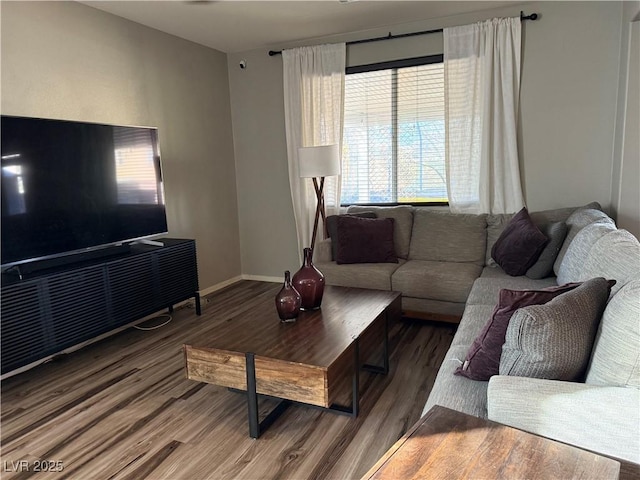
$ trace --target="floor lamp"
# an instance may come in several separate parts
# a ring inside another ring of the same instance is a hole
[[[323,221],[324,231],[324,238],[327,238],[325,206],[324,201],[324,185],[325,177],[340,175],[340,158],[338,145],[325,145],[323,146],[300,147],[298,151],[299,173],[299,178],[312,178],[317,200],[317,204],[315,216],[311,244],[312,251],[314,249],[319,219],[321,216]]]

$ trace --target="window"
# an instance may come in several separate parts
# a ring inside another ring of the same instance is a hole
[[[444,73],[442,55],[438,55],[388,63],[348,68],[345,82],[342,184],[341,204],[392,204],[405,203],[414,204],[447,202],[445,160],[444,95]]]

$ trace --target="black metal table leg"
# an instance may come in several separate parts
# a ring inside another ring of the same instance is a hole
[[[250,437],[256,439],[290,406],[292,402],[288,400],[281,400],[271,412],[260,423],[258,413],[258,396],[256,388],[255,361],[255,357],[253,353],[245,353],[246,360],[247,394],[248,416]],[[229,390],[236,391],[234,388]]]
[[[194,296],[195,304],[195,310],[197,315],[200,316],[201,314],[201,301],[199,292],[196,292]]]
[[[228,388],[233,392],[246,394],[247,399],[249,430],[250,437],[256,439],[293,403],[300,403],[284,399],[279,399],[280,401],[272,411],[260,423],[258,412],[258,396],[256,382],[255,355],[250,352],[245,354],[246,362],[246,391]],[[389,351],[388,318],[385,316],[383,347],[383,353],[384,357],[382,366],[370,365],[360,366],[360,354],[359,339],[355,339],[353,347],[352,401],[350,406],[335,404],[326,407],[303,404],[309,407],[353,417],[357,417],[359,412],[359,385],[361,368],[375,373],[384,374],[389,373]],[[277,398],[264,395],[262,396],[278,400]]]
[[[357,338],[354,347],[354,369],[352,389],[352,416],[357,418],[359,411],[359,385],[360,363],[359,346],[359,342]]]
[[[248,416],[250,436],[252,438],[258,438],[260,433],[258,417],[258,402],[256,388],[255,365],[254,353],[246,353],[246,367],[247,389],[247,394]]]
[[[373,373],[378,374],[382,374],[386,375],[389,371],[389,335],[388,326],[389,324],[387,315],[385,315],[384,327],[383,350],[383,366],[365,364],[362,368],[367,371]]]
[[[357,338],[354,343],[354,370],[352,380],[352,403],[351,407],[337,404],[333,404],[325,409],[336,413],[348,415],[352,417],[357,417],[359,410],[359,381],[360,367],[359,342]]]

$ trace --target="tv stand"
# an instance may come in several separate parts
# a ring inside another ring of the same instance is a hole
[[[128,245],[115,256],[88,259],[84,258],[74,263],[68,263],[72,257],[67,257],[64,263],[33,271],[28,276],[23,264],[18,275],[3,272],[1,294],[2,309],[1,326],[1,370],[3,374],[47,357],[164,309],[172,310],[173,305],[194,297],[197,315],[201,314],[196,258],[195,240],[163,238],[161,246],[140,244]]]
[[[57,271],[61,268],[72,268],[95,261],[105,261],[114,257],[127,255],[131,252],[130,244],[120,244],[81,252],[48,259],[38,260],[9,267],[2,272],[4,285],[4,275],[16,275],[21,280],[34,277],[48,272]]]

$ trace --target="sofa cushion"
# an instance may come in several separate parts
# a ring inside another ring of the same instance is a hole
[[[585,383],[603,385],[612,385],[629,386],[640,388],[640,278],[624,285],[610,300],[603,314],[592,352],[591,360]]]
[[[338,232],[338,217],[342,215],[331,215],[326,218],[326,225],[327,229],[328,237],[332,239],[331,246],[332,256],[331,260],[335,260],[337,258]],[[367,212],[348,214],[347,215],[363,218],[376,218],[376,214],[372,211]]]
[[[546,304],[529,306],[517,310],[512,317],[508,327],[501,357],[499,374],[572,381],[582,379],[588,364],[598,324],[610,293],[611,283],[603,278],[596,278],[588,281],[578,287],[555,298]]]
[[[490,214],[486,216],[487,226],[487,245],[485,257],[485,265],[492,266],[497,265],[491,255],[492,248],[504,230],[507,225],[511,220],[515,214]]]
[[[579,283],[575,283],[538,290],[516,290],[502,289],[499,294],[499,299],[491,315],[480,333],[473,342],[467,354],[463,365],[457,368],[455,373],[474,380],[489,380],[490,377],[499,373],[500,360],[507,329],[512,316],[517,309],[532,305],[539,305],[547,303],[556,297],[577,287]]]
[[[336,262],[316,263],[315,265],[325,276],[326,284],[339,286],[385,290],[391,290],[391,276],[396,269],[406,261],[400,259],[398,263],[355,264],[338,265]]]
[[[528,269],[525,274],[528,278],[539,279],[545,278],[553,274],[553,265],[566,236],[567,230],[567,225],[563,222],[557,222],[544,225],[540,228],[542,232],[549,240],[535,264]]]
[[[451,346],[448,351],[438,372],[433,387],[423,410],[423,415],[436,404],[458,411],[482,418],[487,418],[487,392],[488,382],[475,382],[463,377],[453,375],[453,371],[457,368],[465,354],[468,346]]]
[[[448,262],[468,262],[483,266],[486,247],[486,215],[456,214],[419,208],[414,210],[414,218],[411,242],[409,253],[409,259]]]
[[[474,281],[481,273],[482,267],[471,263],[436,262],[432,261],[410,260],[393,272],[391,289],[402,292],[404,296],[411,297],[436,299],[451,302],[464,303],[468,296]]]
[[[496,262],[507,274],[515,276],[524,275],[528,269],[536,262],[545,246],[549,242],[547,238],[531,220],[526,208],[522,208],[510,221],[492,248],[492,257]]]
[[[496,267],[485,267],[481,276],[475,281],[472,289],[467,301],[467,305],[488,305],[495,306],[498,300],[500,290],[505,288],[515,290],[533,290],[556,286],[555,278],[551,277],[538,280],[531,279],[525,276],[513,277],[509,276]]]
[[[575,236],[569,247],[567,248],[565,256],[561,265],[559,266],[557,279],[558,283],[564,283],[577,281],[584,279],[582,272],[584,268],[584,264],[597,240],[608,233],[616,229],[614,224],[605,222],[603,223],[596,222],[583,227]],[[605,275],[599,274],[589,276],[587,279],[601,276],[605,277]],[[606,276],[606,278],[616,278],[614,277]]]
[[[568,228],[567,235],[554,264],[554,273],[558,276],[560,267],[562,263],[567,250],[575,237],[581,229],[594,222],[614,224],[613,220],[603,212],[595,208],[580,208],[575,211],[567,218],[566,223]]]
[[[424,319],[426,314],[432,314],[456,317],[460,318],[464,312],[465,304],[461,302],[450,302],[434,299],[419,298],[403,296],[402,299],[402,309],[405,316],[410,317],[414,312],[420,314],[419,318]],[[439,321],[435,317],[434,320]]]
[[[532,212],[530,214],[533,221],[538,225],[542,225],[547,223],[560,222],[566,222],[569,217],[576,211],[582,209],[592,209],[601,210],[601,205],[597,202],[591,202],[583,206],[575,207],[568,207]]]
[[[466,355],[474,340],[479,336],[480,332],[487,322],[487,319],[491,316],[496,304],[492,305],[466,305],[462,318],[452,344],[457,346],[462,345],[466,347],[464,356],[460,357],[459,366],[463,364]]]
[[[636,463],[640,463],[640,436],[637,429],[640,424],[640,390],[632,388],[597,386],[573,382],[566,382],[518,377],[494,376],[488,383],[488,418],[495,421],[526,431],[606,455]],[[638,478],[634,474],[619,478]]]
[[[531,219],[539,228],[546,224],[560,222],[565,222],[572,213],[579,209],[601,209],[600,203],[592,202],[582,207],[573,207],[553,209],[533,212],[529,212]],[[492,266],[496,264],[491,257],[491,250],[494,244],[514,214],[489,214],[487,217],[487,248],[485,265]]]
[[[362,218],[345,215],[337,218],[337,250],[336,263],[341,264],[364,263],[397,263],[398,259],[395,253],[393,236],[394,226],[394,220],[390,218]]]
[[[396,255],[400,258],[408,258],[413,221],[413,207],[407,206],[383,207],[361,206],[351,206],[347,209],[347,213],[359,213],[372,211],[376,214],[377,218],[393,218],[394,222],[394,246]]]
[[[640,242],[628,231],[621,229],[614,229],[598,239],[589,252],[588,256],[583,259],[583,266],[578,280],[600,276],[617,280],[612,289],[612,294],[614,294],[627,283],[631,280],[637,279],[640,274]]]

